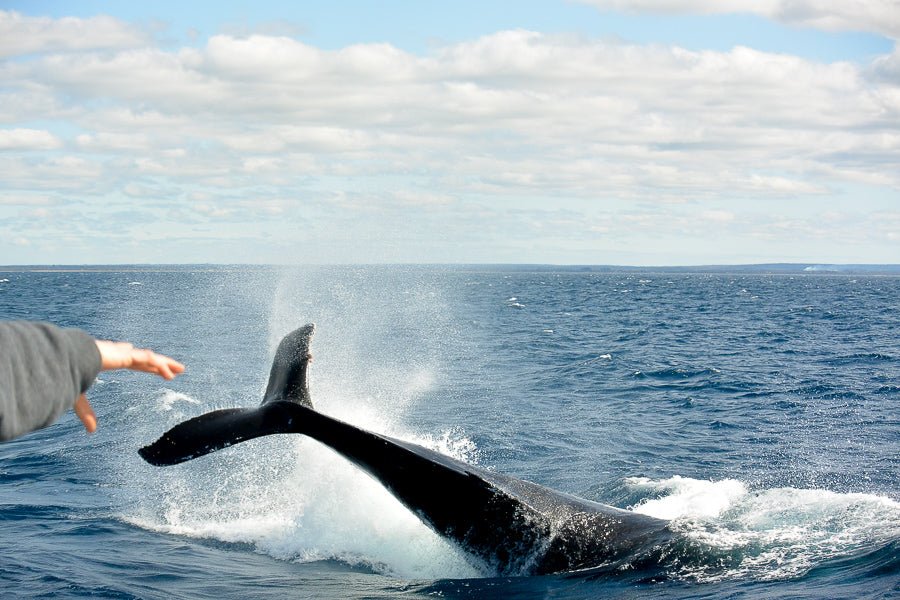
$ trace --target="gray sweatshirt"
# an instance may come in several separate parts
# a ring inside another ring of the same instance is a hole
[[[84,331],[77,329],[63,329],[48,323],[17,321],[0,322],[0,441],[6,441],[54,423],[64,412],[72,407],[76,398],[90,387],[101,368],[101,357],[93,338]]]

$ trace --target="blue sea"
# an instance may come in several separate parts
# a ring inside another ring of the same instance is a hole
[[[103,372],[89,394],[99,418],[99,431],[89,437],[71,414],[49,428],[0,446],[0,598],[410,598],[900,598],[900,277],[850,273],[668,272],[599,272],[544,268],[386,266],[274,268],[185,266],[0,270],[0,319],[42,319],[155,349],[186,362],[187,373],[172,382],[131,372]],[[213,409],[259,404],[276,345],[284,334],[309,321],[317,325],[310,376],[313,401],[320,411],[365,428],[418,443],[466,461],[586,498],[671,520],[680,541],[653,570],[623,568],[617,573],[498,578],[431,531],[376,482],[322,445],[301,436],[263,437],[175,467],[157,468],[142,462],[136,451],[179,422]]]

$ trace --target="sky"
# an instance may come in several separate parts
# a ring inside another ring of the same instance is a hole
[[[601,0],[242,2],[0,1],[0,264],[241,263],[305,264],[362,263],[493,263],[683,265],[773,263],[900,263],[900,0]]]

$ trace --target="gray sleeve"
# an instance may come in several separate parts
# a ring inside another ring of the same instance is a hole
[[[54,423],[64,412],[72,407],[76,398],[90,387],[101,368],[100,353],[92,337],[80,329],[63,329],[48,323],[10,321],[0,323],[0,441],[9,440]]]

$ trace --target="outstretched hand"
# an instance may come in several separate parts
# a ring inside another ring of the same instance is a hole
[[[131,343],[96,340],[96,344],[101,356],[101,370],[128,369],[156,374],[169,381],[185,370],[184,365],[173,359],[146,349],[135,348]],[[82,422],[88,433],[93,433],[97,427],[97,421],[96,416],[85,394],[81,394],[76,400],[73,407],[75,414]]]
[[[168,380],[183,372],[185,368],[182,364],[166,356],[156,353],[151,350],[134,348],[133,344],[126,342],[114,342],[97,340],[96,344],[101,356],[101,370],[128,369],[156,374]]]

